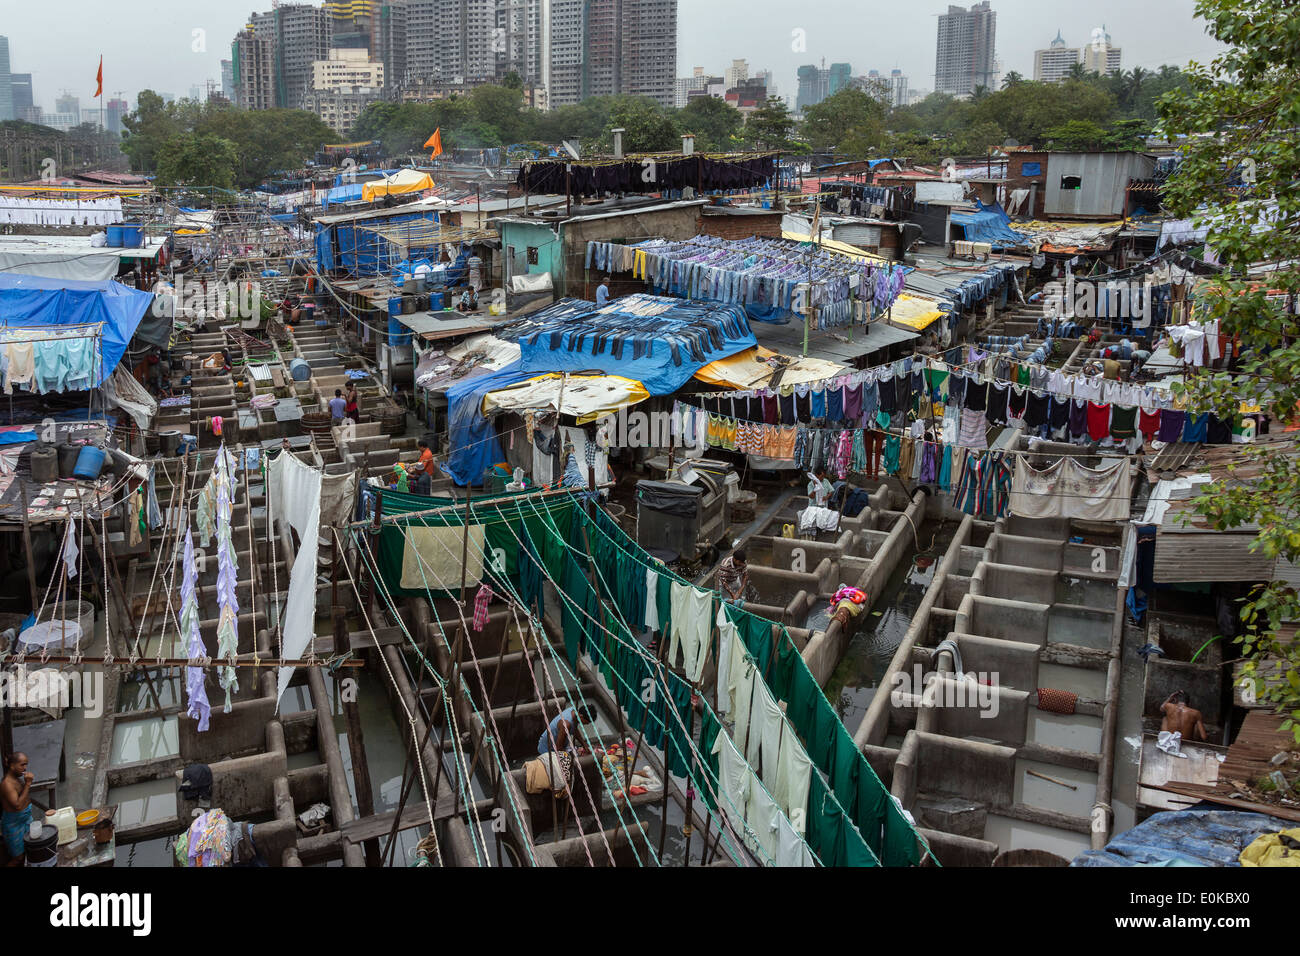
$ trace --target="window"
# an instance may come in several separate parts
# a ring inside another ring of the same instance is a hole
[[[1081,189],[1081,177],[1070,175],[1061,176],[1061,190],[1076,190]]]
[[[538,265],[538,247],[530,246],[527,249],[527,261],[529,265]]]

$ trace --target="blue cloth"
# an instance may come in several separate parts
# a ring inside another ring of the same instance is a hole
[[[19,811],[4,811],[0,826],[3,830],[3,837],[7,853],[12,857],[22,856],[25,852],[25,840],[29,829],[31,816],[31,804]]]
[[[0,432],[0,446],[12,444],[19,444],[34,441],[38,438],[35,431],[17,431],[6,431]]]
[[[540,735],[538,745],[538,755],[544,755],[548,753],[551,739],[558,737],[561,719],[570,724],[575,724],[575,708],[571,706],[563,711],[550,721],[548,729]],[[573,735],[569,735],[568,750],[575,750]]]
[[[480,485],[484,472],[505,457],[497,437],[493,421],[482,414],[482,399],[488,392],[515,384],[532,377],[534,373],[523,371],[517,362],[497,372],[464,380],[447,389],[450,451],[446,470],[459,486]]]
[[[50,329],[65,326],[103,323],[100,350],[102,361],[85,387],[99,387],[121,361],[129,341],[154,300],[153,293],[132,289],[113,281],[82,281],[46,278],[13,273],[0,273],[0,313],[6,317],[8,329],[21,339],[30,330]]]

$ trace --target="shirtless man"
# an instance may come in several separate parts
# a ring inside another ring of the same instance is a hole
[[[28,769],[28,759],[26,754],[16,751],[7,758],[4,777],[0,782],[0,805],[3,809],[3,838],[8,858],[7,866],[21,866],[24,862],[26,837],[31,815],[30,789],[35,777]]]
[[[1182,740],[1198,739],[1204,741],[1207,737],[1201,712],[1187,705],[1185,691],[1177,690],[1160,706],[1160,711],[1163,716],[1161,731],[1180,733]]]

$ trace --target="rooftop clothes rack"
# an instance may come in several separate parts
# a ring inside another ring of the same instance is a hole
[[[915,204],[913,188],[888,187],[844,181],[822,182],[816,198],[823,211],[829,213],[873,218],[900,217],[912,210]]]
[[[889,307],[903,288],[904,266],[879,267],[846,262],[843,257],[777,239],[729,240],[701,235],[685,241],[651,240],[628,246],[615,243],[588,242],[587,267],[625,270],[630,260],[634,278],[645,278],[656,292],[741,305],[752,320],[783,324],[792,316],[812,313],[811,329],[850,326],[857,317],[859,302],[871,305],[872,315]]]
[[[13,395],[13,385],[23,385],[40,394],[91,389],[100,384],[95,375],[103,360],[103,322],[45,328],[32,326],[10,326],[6,323],[0,326],[0,373],[5,394]],[[33,346],[30,350],[20,348],[27,345]]]

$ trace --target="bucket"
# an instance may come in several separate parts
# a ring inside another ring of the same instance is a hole
[[[60,478],[71,478],[76,467],[82,446],[76,444],[66,443],[58,446],[57,454],[58,458],[58,473]]]
[[[54,482],[59,476],[58,454],[55,445],[42,443],[31,453],[30,460],[31,473],[33,481],[40,483]]]
[[[300,382],[305,382],[309,380],[311,376],[311,369],[309,364],[302,358],[295,358],[290,361],[290,374],[293,381]]]
[[[159,452],[166,457],[175,456],[179,450],[182,438],[182,433],[178,430],[162,430],[158,433],[159,447]]]
[[[105,457],[104,450],[93,445],[83,445],[76,463],[73,474],[76,479],[93,481],[98,478],[103,468]]]
[[[42,825],[40,836],[34,839],[28,835],[25,840],[26,865],[36,867],[54,867],[57,862],[58,828],[50,825]]]
[[[125,248],[141,248],[144,244],[144,226],[136,224],[123,224],[121,227],[122,240],[121,245]]]
[[[106,247],[119,248],[123,247],[123,227],[120,225],[108,225],[106,232]]]

